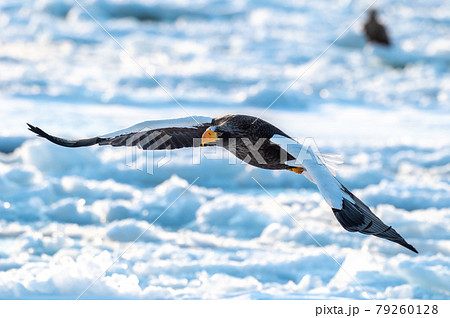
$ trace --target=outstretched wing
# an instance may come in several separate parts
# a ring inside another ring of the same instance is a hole
[[[309,156],[304,156],[302,162],[297,162],[294,159],[285,163],[294,167],[303,167],[309,175],[309,179],[315,183],[324,198],[333,211],[335,216],[339,222],[347,231],[354,232],[358,232],[369,235],[372,235],[392,241],[401,245],[418,254],[416,249],[405,241],[391,226],[388,226],[371,211],[368,206],[355,196],[338,181],[330,172],[326,165],[318,155],[313,153],[311,149],[307,149]],[[302,145],[293,140],[276,134],[271,140],[297,159],[302,150]]]
[[[199,116],[174,119],[146,121],[127,128],[100,136],[86,139],[71,140],[50,135],[41,129],[32,125],[28,124],[30,130],[56,144],[67,147],[83,147],[97,144],[101,145],[124,146],[135,146],[147,150],[176,149],[186,147],[196,147],[201,145],[200,139],[204,131],[210,126],[214,118]]]

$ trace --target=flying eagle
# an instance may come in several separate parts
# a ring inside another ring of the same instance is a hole
[[[304,175],[317,186],[324,199],[330,206],[339,223],[348,231],[372,235],[395,242],[418,254],[416,249],[405,241],[392,227],[385,224],[359,199],[354,195],[334,177],[334,164],[339,163],[333,155],[322,155],[308,147],[305,151],[304,147],[275,126],[259,118],[243,115],[228,115],[215,118],[198,116],[175,119],[146,121],[125,129],[117,131],[101,136],[85,139],[71,140],[53,136],[48,134],[39,128],[28,124],[30,130],[56,144],[67,147],[82,147],[94,145],[129,146],[136,146],[145,150],[177,149],[187,147],[212,146],[222,146],[240,159],[251,165],[264,169],[277,170],[287,170]]]

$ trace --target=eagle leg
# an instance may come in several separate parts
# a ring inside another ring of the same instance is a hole
[[[286,170],[291,171],[292,171],[298,174],[302,174],[305,170],[304,168],[298,167],[292,167],[294,168],[289,168]]]

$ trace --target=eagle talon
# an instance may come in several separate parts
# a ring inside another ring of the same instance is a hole
[[[291,171],[292,171],[298,174],[302,174],[305,170],[304,168],[298,167],[292,167],[294,168],[289,168],[286,170]]]

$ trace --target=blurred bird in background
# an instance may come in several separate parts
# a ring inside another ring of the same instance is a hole
[[[364,26],[364,30],[368,41],[379,44],[388,46],[390,45],[390,41],[385,27],[379,22],[377,18],[378,14],[376,10],[372,9],[369,14],[369,17],[367,21]]]

